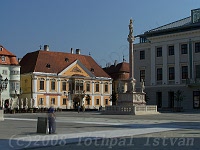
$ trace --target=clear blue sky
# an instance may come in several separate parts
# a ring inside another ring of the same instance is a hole
[[[134,21],[134,35],[140,34],[153,28],[190,16],[191,9],[200,8],[200,0],[1,0],[0,6],[0,44],[13,53],[19,58],[23,57],[26,53],[38,50],[40,45],[49,45],[51,51],[70,52],[70,48],[81,49],[81,54],[88,55],[90,51],[92,57],[97,61],[97,63],[103,67],[109,62],[114,63],[114,60],[122,61],[123,54],[128,63],[128,44],[127,40],[129,19],[132,18]]]

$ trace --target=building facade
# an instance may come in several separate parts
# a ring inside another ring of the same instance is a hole
[[[26,99],[29,101],[27,103],[29,107],[43,108],[48,107],[52,105],[57,108],[68,109],[76,109],[79,105],[82,106],[84,105],[86,109],[97,109],[101,106],[111,105],[110,98],[112,91],[112,80],[110,76],[97,64],[91,56],[81,55],[79,49],[77,49],[75,54],[71,48],[71,53],[49,51],[48,45],[44,45],[44,50],[39,50],[25,55],[20,62],[21,68],[21,86],[22,92],[19,99]]]
[[[0,107],[7,108],[12,108],[16,105],[16,101],[17,97],[16,98],[16,93],[20,88],[20,67],[18,62],[16,56],[9,51],[4,47],[1,44],[0,47],[0,75],[1,75],[3,80],[5,80],[7,77],[8,81],[7,88],[3,90],[1,87],[0,105],[1,105]]]
[[[135,77],[137,81],[141,81],[143,79],[145,82],[145,91],[149,100],[147,104],[157,104],[158,108],[172,108],[180,106],[184,109],[200,109],[200,9],[196,9],[191,11],[191,16],[154,29],[148,31],[143,34],[136,36],[141,42],[134,44],[134,54],[135,58],[134,62],[135,72]],[[181,95],[180,95],[182,99],[180,103],[177,98],[178,91],[181,91]],[[141,85],[137,84],[136,88]]]
[[[109,74],[113,80],[112,87],[112,93],[117,95],[112,95],[116,98],[116,102],[112,103],[113,105],[117,104],[118,93],[124,93],[126,92],[128,88],[129,72],[129,63],[123,61],[123,62],[117,64],[117,61],[114,61],[116,62],[112,65],[108,66],[104,68],[103,68],[105,72]]]

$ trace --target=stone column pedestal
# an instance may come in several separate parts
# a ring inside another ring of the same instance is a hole
[[[119,93],[118,96],[118,100],[117,105],[120,106],[129,106],[142,105],[146,105],[145,98],[145,93],[137,92],[134,92],[130,93]]]

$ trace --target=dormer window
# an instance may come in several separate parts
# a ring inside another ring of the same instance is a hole
[[[3,47],[0,47],[0,51],[3,51]]]
[[[3,62],[5,62],[5,58],[6,60],[5,56],[1,56],[2,63]]]
[[[92,69],[89,71],[94,72],[94,68],[90,68]]]
[[[66,60],[64,61],[69,62],[69,59],[67,58],[64,59]]]
[[[49,68],[50,68],[50,64],[46,64],[46,67]]]

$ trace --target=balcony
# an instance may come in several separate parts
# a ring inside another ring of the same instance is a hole
[[[186,81],[186,85],[190,87],[195,87],[200,86],[200,78],[197,78],[193,79],[187,79]]]

